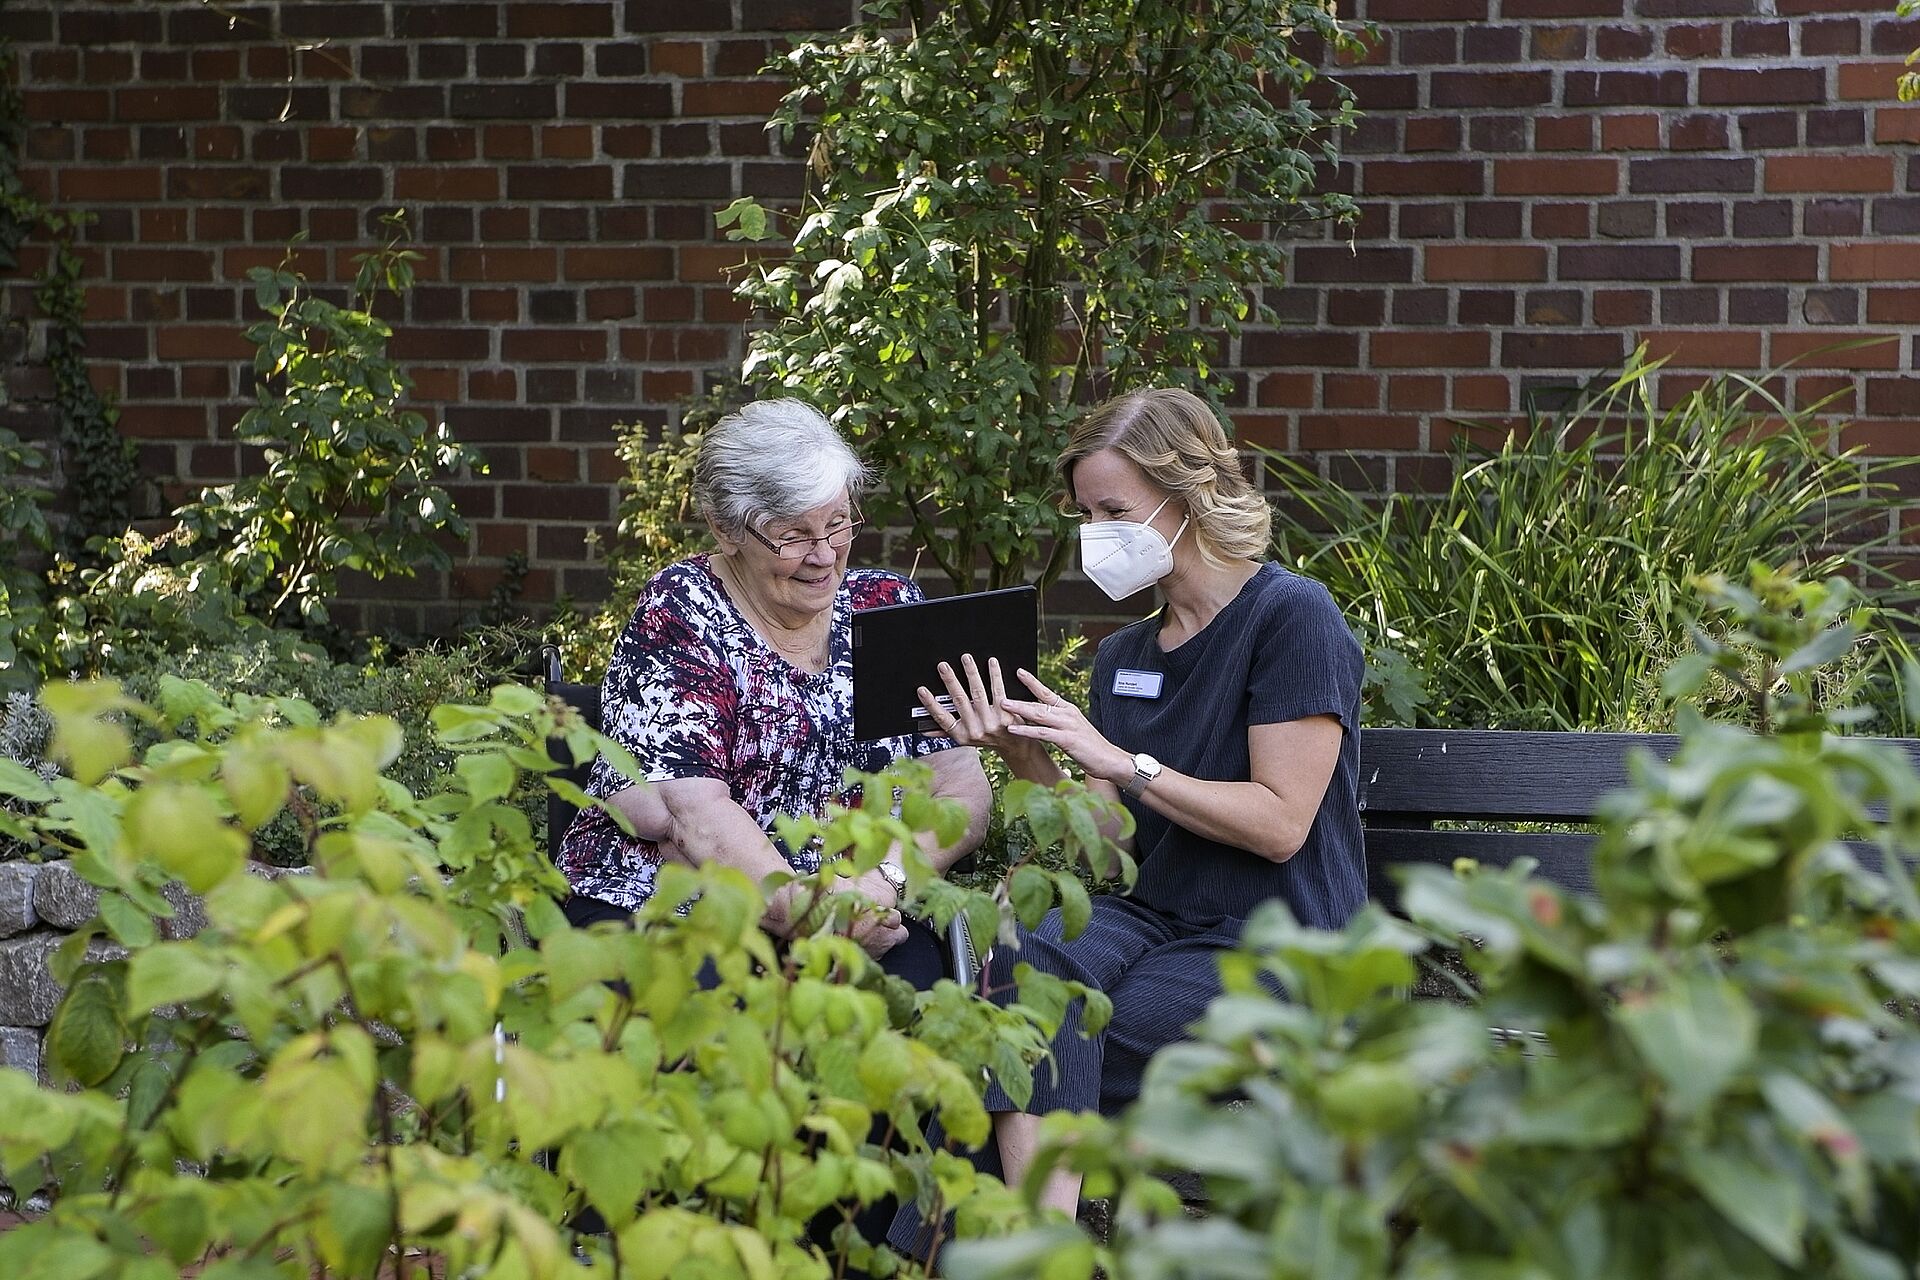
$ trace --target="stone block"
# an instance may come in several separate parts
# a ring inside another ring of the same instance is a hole
[[[97,888],[83,880],[65,859],[47,863],[40,867],[33,886],[33,905],[40,919],[49,925],[68,930],[76,929],[93,918],[97,911],[99,892]]]
[[[0,1026],[0,1069],[9,1068],[22,1071],[38,1080],[41,1073],[41,1033],[37,1028]]]
[[[209,923],[204,899],[188,890],[182,882],[174,881],[167,884],[162,890],[162,895],[174,909],[174,917],[157,921],[162,937],[168,940],[181,940],[193,937],[206,928]]]
[[[62,939],[62,934],[40,931],[0,942],[0,1025],[19,1028],[43,1027],[49,1023],[64,990],[54,979],[48,967],[50,956]]]
[[[34,883],[41,868],[38,864],[18,861],[0,863],[0,937],[7,937],[24,932],[34,926],[39,918],[33,903]]]

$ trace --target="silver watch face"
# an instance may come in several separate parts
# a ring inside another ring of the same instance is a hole
[[[906,877],[903,869],[896,865],[888,862],[882,862],[878,868],[882,876],[894,889],[897,894],[904,895],[906,888]]]

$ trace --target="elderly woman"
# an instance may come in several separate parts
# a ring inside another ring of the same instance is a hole
[[[1015,959],[1102,990],[1112,999],[1113,1017],[1102,1035],[1088,1039],[1066,1026],[1054,1042],[1058,1079],[1042,1074],[1024,1113],[996,1088],[988,1100],[1007,1181],[1018,1182],[1031,1164],[1040,1114],[1056,1109],[1114,1111],[1136,1096],[1148,1057],[1198,1019],[1220,989],[1217,956],[1235,943],[1254,906],[1277,897],[1306,925],[1338,929],[1365,901],[1366,877],[1356,787],[1362,651],[1325,587],[1262,558],[1271,517],[1212,410],[1188,391],[1165,389],[1132,393],[1101,406],[1077,423],[1057,468],[1079,514],[1083,571],[1116,602],[1157,585],[1165,605],[1099,644],[1085,712],[1021,670],[1011,698],[997,664],[941,672],[955,707],[950,715],[923,689],[922,701],[952,741],[997,749],[1015,775],[1048,785],[1063,777],[1053,750],[1073,761],[1094,792],[1126,805],[1138,824],[1131,850],[1140,870],[1130,894],[1096,897],[1091,925],[1067,942],[1056,911],[1013,952],[996,952],[991,984],[1006,989]],[[1044,1201],[1071,1214],[1077,1202],[1078,1175],[1055,1173]]]
[[[633,818],[637,834],[628,838],[601,809],[582,809],[561,843],[558,861],[573,890],[563,909],[575,924],[628,917],[653,894],[657,870],[667,858],[732,866],[757,879],[778,871],[813,873],[822,861],[816,849],[785,847],[772,830],[775,815],[823,815],[828,803],[857,804],[844,783],[844,770],[878,771],[900,758],[923,758],[932,767],[935,793],[962,801],[970,818],[964,837],[946,848],[925,837],[927,858],[941,870],[978,844],[986,828],[992,797],[976,751],[930,735],[856,743],[852,726],[850,622],[855,610],[920,599],[913,582],[886,571],[848,568],[848,551],[862,523],[856,502],[868,482],[863,466],[823,416],[798,400],[751,403],[704,432],[694,466],[693,497],[719,548],[662,569],[647,585],[613,654],[603,685],[603,730],[633,753],[651,786],[635,787],[600,759],[587,789]],[[944,949],[928,926],[895,910],[905,882],[897,854],[850,885],[879,908],[856,916],[852,935],[887,969],[925,989],[943,974]],[[782,938],[809,924],[795,918],[790,889],[774,893],[762,924]]]

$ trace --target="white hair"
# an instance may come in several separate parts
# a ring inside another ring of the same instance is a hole
[[[696,505],[718,530],[736,539],[763,520],[795,517],[833,499],[843,490],[856,500],[869,488],[869,472],[829,421],[816,408],[791,398],[753,402],[724,417],[702,433],[694,465],[693,494]]]

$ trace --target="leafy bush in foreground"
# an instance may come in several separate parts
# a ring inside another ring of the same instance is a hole
[[[156,704],[168,678],[199,681],[221,691],[224,698],[253,698],[259,716],[277,719],[279,703],[296,700],[307,705],[321,723],[343,715],[387,715],[401,727],[403,746],[384,773],[411,793],[424,798],[452,780],[455,753],[436,739],[431,727],[431,710],[442,702],[484,702],[499,673],[500,662],[487,635],[470,636],[465,643],[425,645],[396,654],[380,648],[365,662],[340,662],[291,631],[248,626],[221,642],[183,638],[167,649],[143,641],[116,649],[104,669],[136,700]],[[252,833],[253,856],[277,865],[300,866],[308,863],[310,836],[291,811],[284,811]],[[529,789],[514,801],[532,823],[536,843],[545,844],[545,798]],[[136,741],[151,742],[158,732],[136,726]]]
[[[987,1138],[980,1088],[989,1065],[1018,1091],[1072,997],[1104,1010],[1100,993],[1022,972],[1019,1002],[1003,1010],[948,982],[925,994],[881,973],[843,933],[862,900],[833,890],[835,869],[869,869],[899,840],[915,890],[939,919],[963,910],[986,933],[1006,932],[993,897],[930,879],[912,833],[953,830],[964,816],[928,795],[924,767],[866,779],[864,808],[784,825],[788,840],[820,839],[835,859],[801,891],[813,930],[778,950],[759,926],[765,891],[735,872],[669,866],[638,928],[571,929],[548,894],[561,885],[512,799],[552,769],[546,743],[558,733],[574,755],[618,748],[528,690],[502,685],[487,705],[442,705],[433,716],[457,785],[423,800],[382,774],[403,747],[396,722],[378,715],[323,724],[301,703],[219,698],[203,684],[163,678],[153,707],[102,684],[48,686],[61,779],[0,760],[0,791],[39,809],[25,820],[0,811],[0,830],[59,847],[102,893],[99,919],[61,948],[55,966],[70,989],[49,1031],[49,1050],[73,1092],[0,1071],[0,1174],[17,1193],[56,1188],[50,1213],[0,1236],[0,1274],[15,1280],[157,1279],[194,1264],[209,1278],[405,1275],[409,1250],[430,1252],[457,1276],[790,1277],[920,1273],[843,1228],[854,1208],[896,1193],[957,1214],[961,1235],[1024,1226],[1032,1214],[1018,1198],[921,1134],[932,1117],[961,1142]],[[266,878],[247,871],[251,835],[286,807],[313,836],[314,873]],[[189,941],[160,941],[156,921],[173,913],[159,889],[176,879],[203,896],[210,926]],[[1029,919],[1052,904],[1055,878],[1028,874],[1010,895]],[[1087,795],[1070,787],[1051,794],[1063,838],[1076,843]],[[610,1235],[580,1236],[569,1225],[586,1206],[605,1216]],[[160,741],[136,755],[124,717],[148,723]],[[808,1241],[807,1225],[825,1215],[833,1242]],[[88,960],[104,931],[121,958]]]
[[[1413,925],[1368,910],[1341,934],[1303,930],[1277,905],[1262,909],[1223,968],[1229,993],[1211,1007],[1197,1040],[1156,1057],[1141,1102],[1117,1122],[1054,1116],[1047,1158],[1085,1170],[1090,1194],[1117,1193],[1114,1237],[1098,1258],[1112,1280],[1146,1277],[1547,1277],[1584,1280],[1701,1277],[1911,1277],[1920,1252],[1920,974],[1920,896],[1897,852],[1920,848],[1920,776],[1895,747],[1836,735],[1812,696],[1818,662],[1851,642],[1828,599],[1833,588],[1760,572],[1747,587],[1709,584],[1735,628],[1768,653],[1778,680],[1752,687],[1770,737],[1682,712],[1683,749],[1670,765],[1639,758],[1631,787],[1610,802],[1594,858],[1598,899],[1578,898],[1513,868],[1411,869],[1400,897]],[[1082,1247],[1052,1227],[952,1249],[946,1273],[958,1280],[1031,1275]],[[1473,1007],[1405,1000],[1418,960],[1435,942],[1462,948],[1483,989]],[[1206,1174],[1212,1214],[1194,1222],[1156,1175],[1173,1168]],[[1257,979],[1283,982],[1294,1002],[1273,1000]],[[1698,665],[1675,678],[1682,689],[1707,675]]]

